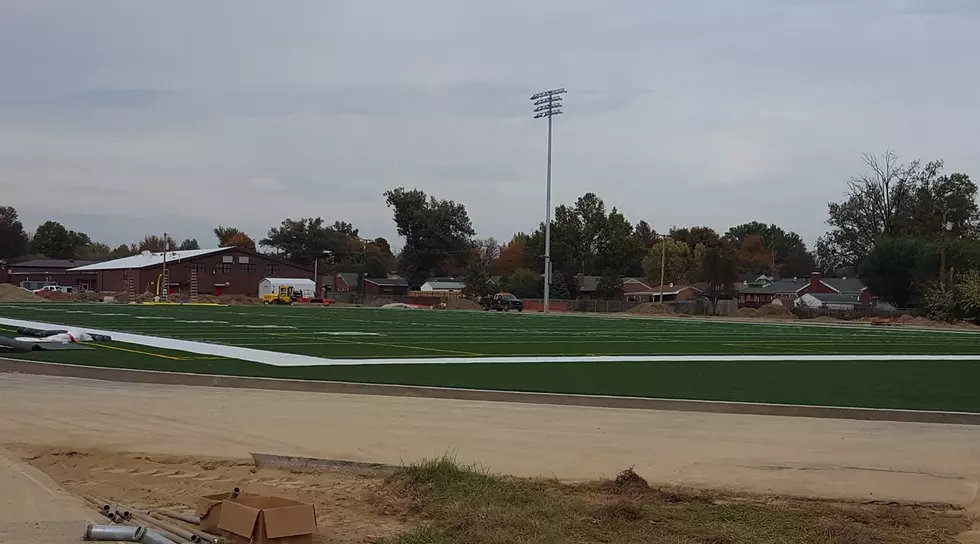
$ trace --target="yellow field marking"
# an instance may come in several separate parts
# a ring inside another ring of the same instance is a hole
[[[185,360],[185,358],[178,357],[143,351],[120,347],[116,346],[102,345],[96,343],[88,344],[85,345],[90,345],[102,348],[115,350],[150,356],[173,360]]]

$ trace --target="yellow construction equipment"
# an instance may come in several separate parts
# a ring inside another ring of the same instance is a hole
[[[293,286],[280,285],[278,289],[278,293],[268,293],[263,295],[263,300],[264,304],[283,304],[288,305],[293,303]]]

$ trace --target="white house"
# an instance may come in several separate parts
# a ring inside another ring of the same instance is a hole
[[[460,281],[452,280],[430,280],[421,285],[420,290],[430,292],[461,292],[466,286],[466,284]]]

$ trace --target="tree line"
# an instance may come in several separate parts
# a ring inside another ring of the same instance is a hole
[[[589,192],[570,204],[556,206],[551,226],[552,297],[576,298],[579,275],[600,276],[595,296],[612,299],[623,297],[623,277],[644,277],[651,283],[700,284],[713,299],[728,295],[739,274],[761,274],[783,278],[804,276],[817,269],[829,275],[861,276],[875,295],[898,306],[947,299],[958,301],[944,310],[950,315],[967,316],[973,303],[959,302],[980,289],[971,282],[980,277],[979,220],[976,185],[966,173],[943,173],[943,161],[901,163],[897,155],[889,151],[880,156],[864,155],[867,171],[846,181],[845,199],[828,204],[828,231],[810,251],[799,234],[776,225],[755,221],[733,226],[722,234],[707,226],[674,227],[658,234],[645,219],[632,223],[615,207],[609,208],[597,194]],[[382,194],[404,244],[396,256],[385,238],[363,239],[352,223],[314,218],[285,219],[257,241],[234,227],[217,226],[214,231],[218,244],[269,252],[300,266],[321,265],[323,270],[355,272],[366,277],[383,277],[396,270],[413,288],[436,276],[466,277],[469,294],[480,295],[502,287],[521,297],[541,297],[544,244],[544,223],[529,233],[517,232],[504,244],[492,238],[478,238],[463,203],[427,195],[424,191],[399,187]],[[112,248],[50,220],[28,235],[12,207],[0,207],[0,260],[39,254],[51,258],[99,259],[116,258],[148,250],[199,248],[196,240],[175,241],[148,234],[140,241]]]

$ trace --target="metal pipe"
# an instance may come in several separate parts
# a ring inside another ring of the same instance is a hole
[[[183,529],[152,517],[150,515],[134,511],[132,514],[134,518],[152,525],[160,531],[163,535],[179,544],[189,542],[193,544],[197,544],[202,541],[199,537]]]
[[[195,515],[189,514],[180,513],[167,510],[158,510],[157,513],[182,521],[196,525],[200,525],[200,517]]]
[[[143,537],[138,541],[142,544],[177,544],[168,538],[157,532],[153,530],[147,530]]]
[[[184,529],[188,532],[198,537],[198,540],[191,540],[196,544],[200,542],[203,543],[215,542],[217,537],[215,535],[211,535],[194,527],[187,527],[181,524],[175,522],[171,524],[175,527]],[[162,517],[160,512],[152,512],[151,516],[158,519]]]
[[[136,526],[136,527],[116,525],[99,525],[87,524],[85,530],[83,539],[87,541],[119,541],[138,542],[143,536],[146,531],[145,527]]]
[[[121,505],[116,504],[114,509],[114,513],[119,516],[126,520],[131,519],[132,515],[131,511],[127,508]]]

